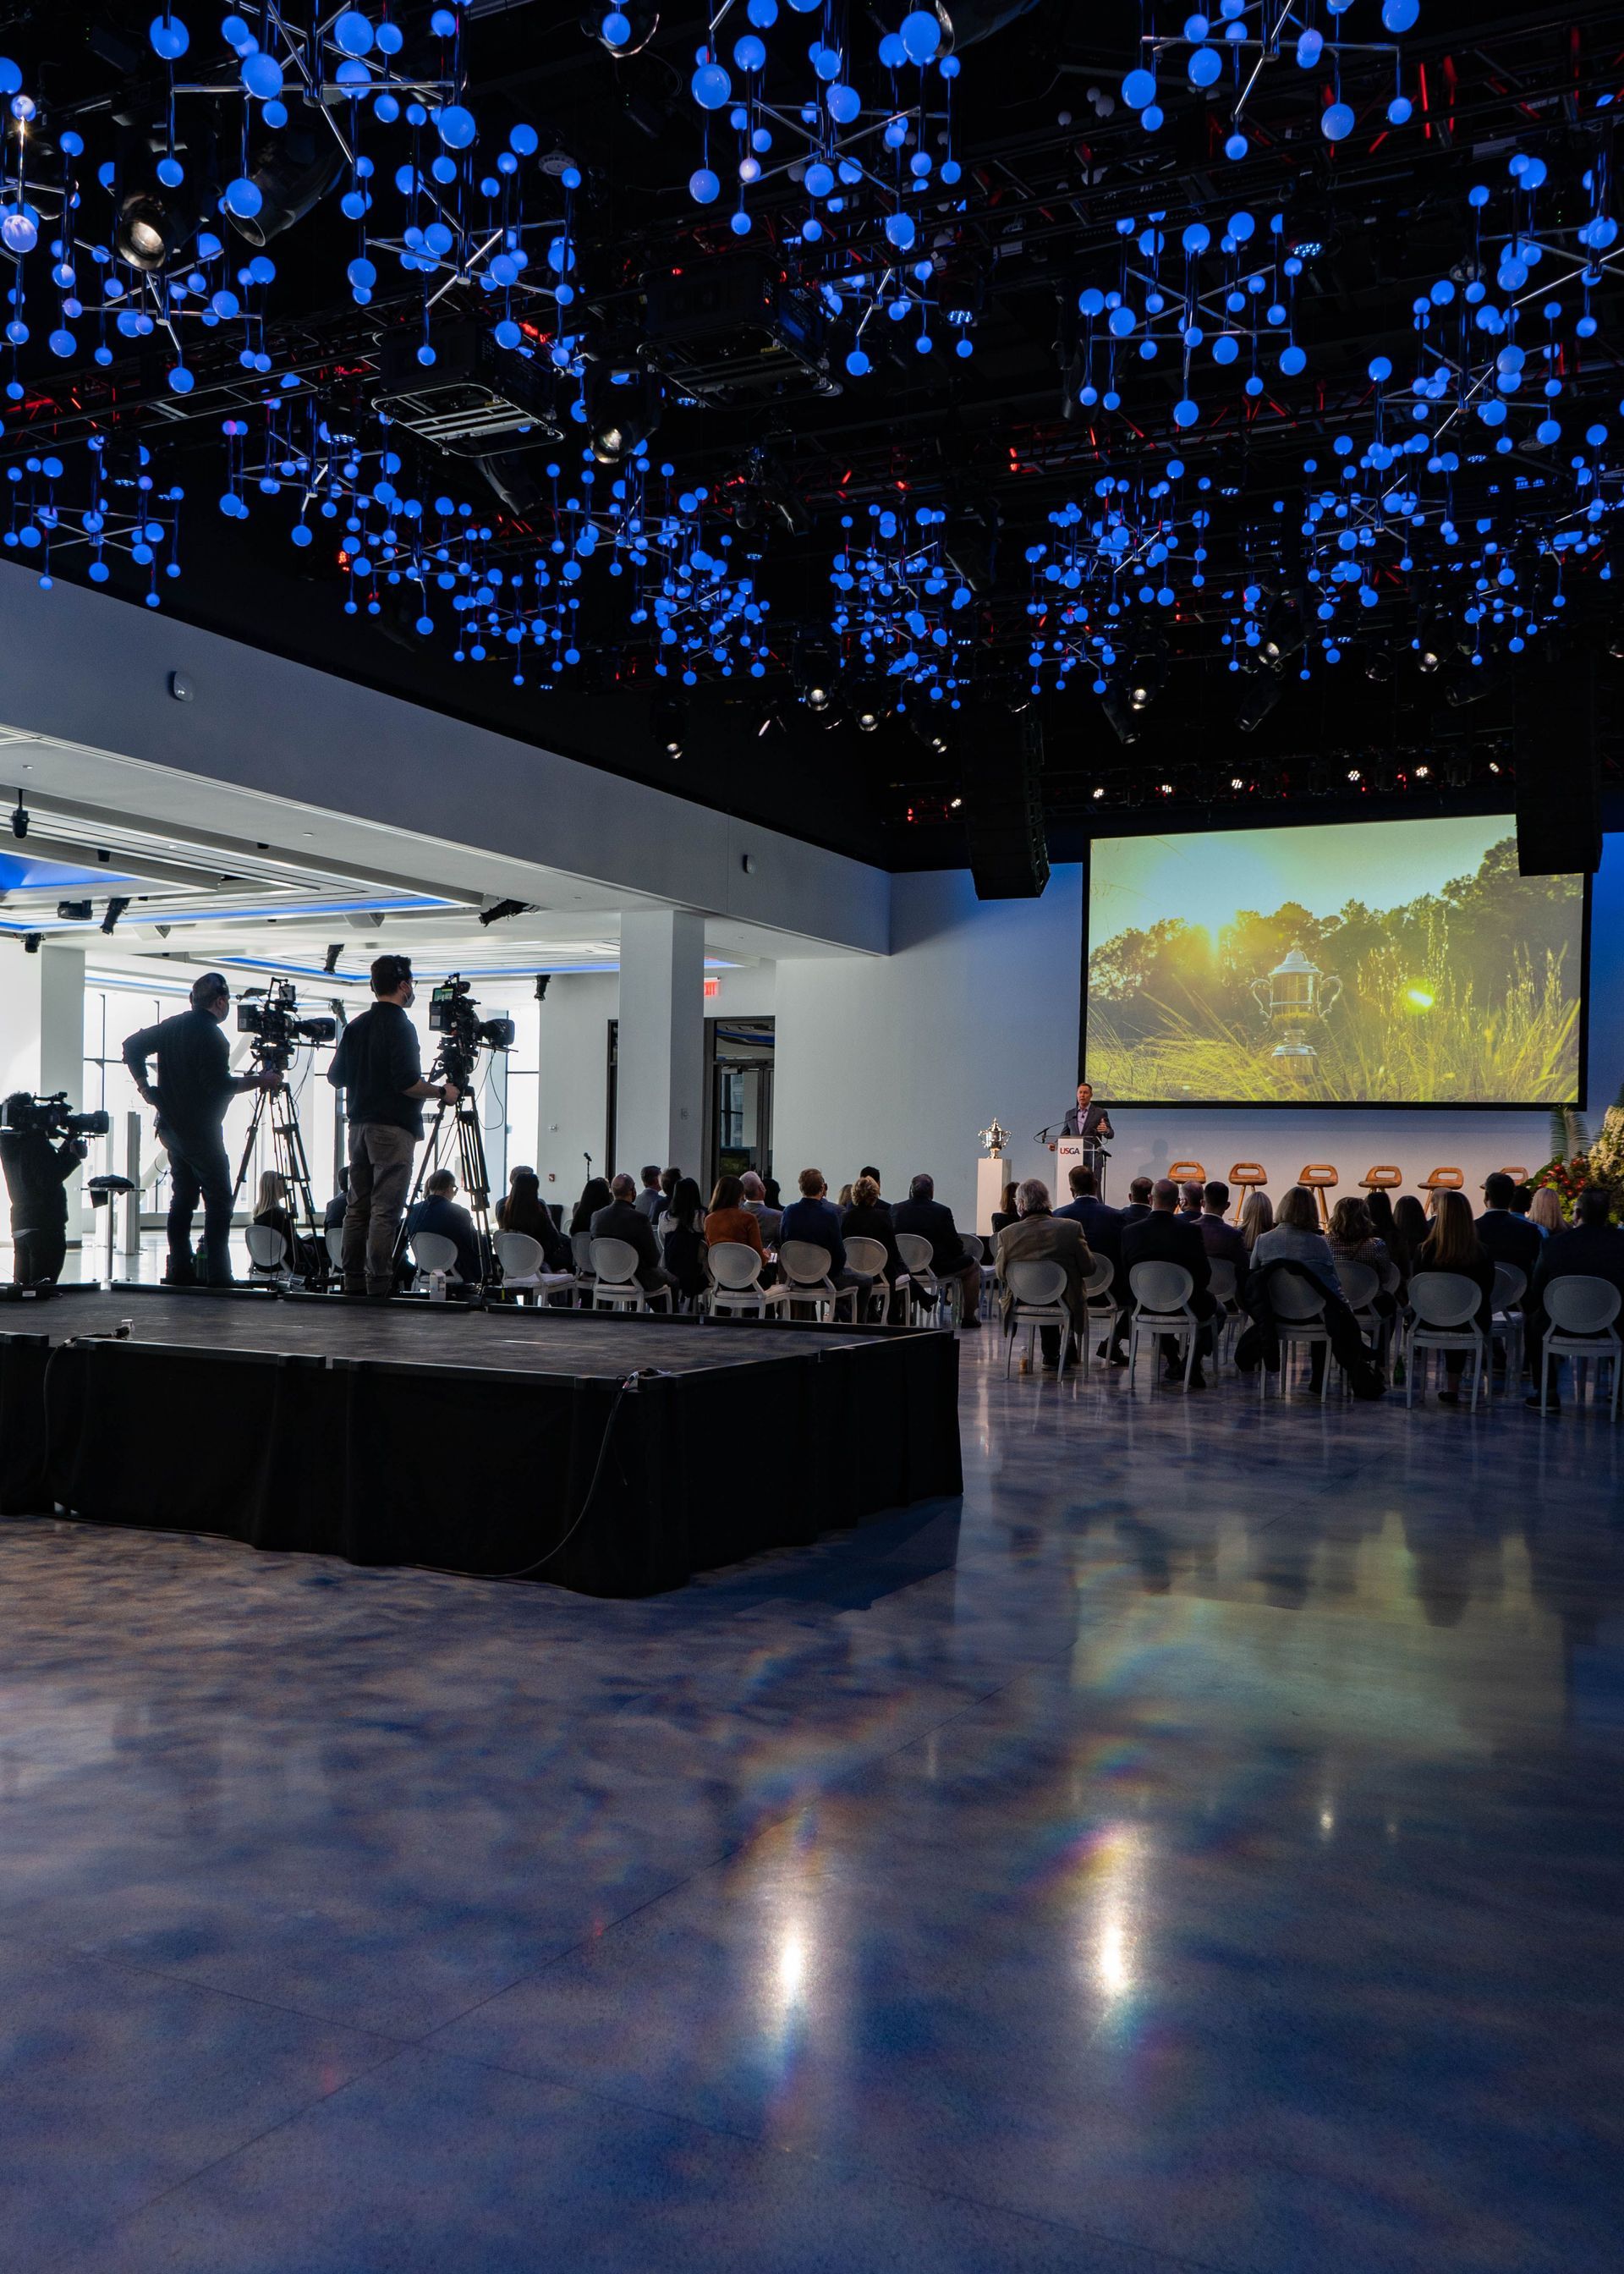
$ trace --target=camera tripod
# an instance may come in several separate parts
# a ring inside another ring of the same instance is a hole
[[[245,1182],[259,1135],[268,1126],[274,1170],[282,1180],[297,1237],[306,1240],[315,1262],[315,1284],[325,1286],[330,1268],[325,1237],[315,1212],[309,1168],[300,1129],[296,1101],[282,1068],[284,1078],[281,1088],[258,1091],[247,1136],[232,1190],[233,1212]]]
[[[407,1239],[406,1224],[411,1208],[419,1200],[427,1176],[441,1164],[441,1149],[448,1145],[444,1126],[448,1118],[453,1122],[457,1156],[456,1172],[467,1207],[474,1221],[481,1266],[481,1284],[494,1276],[494,1251],[490,1216],[489,1176],[477,1103],[471,1088],[472,1068],[448,1073],[439,1061],[431,1071],[431,1080],[448,1079],[458,1086],[460,1094],[455,1105],[439,1104],[428,1130],[425,1147],[407,1203],[395,1252],[398,1265]]]

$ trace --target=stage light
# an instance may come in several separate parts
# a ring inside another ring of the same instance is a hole
[[[1430,778],[1430,769],[1425,764],[1419,764],[1413,769],[1414,778],[1418,780],[1425,780]]]
[[[305,217],[338,185],[349,162],[343,145],[335,133],[293,125],[272,136],[258,147],[247,178],[259,195],[252,213],[238,212],[228,194],[224,205],[225,217],[235,232],[251,245],[260,248]]]
[[[962,808],[963,801],[962,796],[955,796],[950,802],[950,810],[958,810]]]
[[[42,935],[36,931],[25,936],[23,945],[26,953],[32,955],[39,953],[42,942]]]
[[[1430,646],[1423,646],[1417,657],[1418,668],[1425,674],[1435,674],[1440,666],[1441,658],[1438,651]]]
[[[1142,717],[1119,686],[1109,683],[1101,699],[1102,712],[1124,745],[1131,745],[1138,742],[1143,732]]]
[[[653,704],[650,713],[650,728],[655,739],[670,758],[676,759],[682,755],[687,725],[686,715],[679,705],[666,701]]]
[[[1102,801],[1106,794],[1103,786],[1096,786],[1092,792],[1092,799],[1095,802]]]
[[[545,1001],[550,983],[552,975],[548,973],[538,973],[535,981],[535,998],[538,1004]]]
[[[827,708],[831,698],[829,690],[821,684],[814,684],[808,689],[804,698],[808,705],[815,711],[822,711]]]
[[[659,424],[664,398],[655,383],[643,374],[639,378],[629,374],[620,379],[609,378],[598,408],[599,413],[590,442],[592,456],[600,465],[615,465],[635,455],[640,446],[650,437]]]
[[[88,900],[64,900],[57,904],[56,914],[58,921],[68,922],[88,922],[93,916],[93,903]]]
[[[1624,630],[1613,634],[1609,641],[1608,652],[1613,659],[1624,659]]]
[[[1256,731],[1280,702],[1283,689],[1281,682],[1271,672],[1256,674],[1240,700],[1236,712],[1236,725],[1240,731],[1249,733]]]
[[[871,733],[876,730],[879,723],[879,716],[874,712],[866,711],[859,714],[857,721],[860,730],[865,733]]]
[[[1245,784],[1241,777],[1231,777],[1229,780],[1229,787],[1231,790],[1238,792],[1244,789]]]
[[[1386,650],[1375,650],[1367,657],[1365,666],[1365,674],[1368,681],[1380,683],[1389,680],[1394,676],[1395,664],[1392,657]]]
[[[20,790],[18,794],[18,802],[10,819],[13,836],[19,840],[26,839],[31,817],[21,802]]]
[[[131,903],[129,896],[114,896],[109,900],[105,914],[99,928],[103,934],[110,937],[114,932],[118,922]]]
[[[199,225],[199,206],[194,193],[186,186],[174,192],[150,186],[130,191],[123,197],[116,229],[115,247],[120,260],[143,274],[154,274],[187,255]]]
[[[520,915],[536,912],[535,904],[525,903],[515,899],[504,899],[480,911],[477,919],[481,926],[487,928],[494,922]]]
[[[1361,771],[1357,768],[1349,768],[1347,774],[1347,780],[1351,784],[1358,784],[1363,779]]]

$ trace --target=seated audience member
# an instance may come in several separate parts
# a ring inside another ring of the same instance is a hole
[[[1019,1219],[1018,1195],[1018,1182],[1011,1180],[1004,1184],[998,1209],[994,1212],[991,1218],[992,1231],[995,1239],[1009,1224]]]
[[[590,1233],[592,1218],[603,1209],[610,1205],[613,1196],[607,1180],[600,1177],[588,1178],[570,1218],[568,1231],[571,1238]]]
[[[455,1273],[462,1286],[470,1291],[477,1289],[485,1277],[477,1233],[471,1214],[455,1201],[457,1180],[449,1168],[432,1171],[425,1182],[424,1197],[412,1207],[406,1218],[406,1230],[410,1239],[422,1231],[451,1239],[456,1249]]]
[[[908,1199],[891,1210],[895,1232],[927,1238],[931,1245],[931,1268],[940,1283],[958,1278],[961,1285],[960,1317],[966,1329],[980,1328],[981,1269],[979,1260],[967,1254],[950,1208],[934,1199],[934,1178],[922,1172],[911,1178]]]
[[[765,1247],[758,1218],[745,1206],[742,1178],[728,1174],[718,1178],[703,1225],[705,1241],[710,1246],[731,1243],[751,1246],[765,1261]]]
[[[347,1165],[341,1165],[337,1171],[338,1191],[325,1205],[323,1219],[323,1231],[342,1227],[348,1204],[349,1170]]]
[[[1478,1327],[1487,1335],[1492,1322],[1494,1264],[1478,1236],[1468,1201],[1461,1192],[1441,1189],[1434,1192],[1434,1218],[1429,1236],[1415,1254],[1411,1276],[1428,1272],[1447,1272],[1468,1277],[1478,1286],[1480,1299],[1476,1317]],[[1445,1357],[1447,1388],[1439,1394],[1440,1404],[1459,1404],[1458,1384],[1467,1359],[1465,1352],[1446,1352]]]
[[[1545,1239],[1568,1229],[1559,1196],[1553,1186],[1546,1186],[1536,1189],[1529,1210],[1529,1221],[1538,1228]]]
[[[1131,1290],[1132,1269],[1140,1263],[1164,1262],[1178,1265],[1189,1272],[1193,1284],[1189,1305],[1199,1321],[1210,1321],[1217,1307],[1210,1291],[1210,1264],[1199,1226],[1177,1213],[1180,1188],[1165,1178],[1154,1183],[1149,1210],[1143,1217],[1124,1225],[1122,1233],[1123,1276]],[[1169,1335],[1162,1339],[1164,1382],[1176,1383],[1184,1381],[1176,1341]],[[1190,1382],[1192,1389],[1207,1387],[1201,1361],[1211,1347],[1211,1328],[1204,1323],[1199,1337]]]
[[[1376,1272],[1383,1295],[1391,1299],[1396,1292],[1401,1275],[1384,1239],[1378,1234],[1368,1202],[1358,1195],[1347,1195],[1338,1201],[1333,1209],[1327,1237],[1334,1261],[1361,1264]]]
[[[1385,1378],[1372,1362],[1335,1274],[1332,1244],[1321,1231],[1314,1193],[1297,1185],[1283,1193],[1276,1224],[1257,1237],[1244,1303],[1254,1323],[1242,1337],[1236,1352],[1237,1367],[1247,1373],[1261,1363],[1273,1372],[1280,1364],[1272,1296],[1273,1283],[1282,1274],[1304,1279],[1318,1296],[1332,1352],[1342,1366],[1356,1397],[1375,1399],[1385,1394]],[[1311,1348],[1311,1391],[1317,1394],[1323,1386],[1327,1344],[1316,1342]]]
[[[636,1259],[635,1277],[639,1285],[651,1292],[662,1287],[673,1287],[675,1280],[664,1266],[656,1233],[648,1216],[635,1206],[637,1189],[629,1175],[621,1173],[611,1180],[611,1204],[598,1210],[591,1220],[590,1230],[592,1239],[619,1239],[634,1250]]]
[[[1261,1187],[1252,1186],[1243,1202],[1239,1227],[1250,1254],[1254,1253],[1258,1239],[1271,1229],[1274,1221],[1273,1206],[1267,1193]]]
[[[1383,1244],[1402,1285],[1408,1276],[1409,1256],[1395,1223],[1390,1192],[1378,1187],[1368,1193],[1365,1202],[1373,1234]]]
[[[1064,1299],[1071,1312],[1080,1346],[1086,1329],[1085,1280],[1092,1266],[1092,1254],[1080,1222],[1052,1213],[1049,1189],[1040,1179],[1031,1178],[1017,1186],[1018,1216],[996,1233],[994,1263],[1006,1334],[1014,1331],[1014,1294],[1008,1283],[1009,1266],[1020,1261],[1056,1261],[1064,1266],[1066,1276]],[[1043,1366],[1052,1371],[1058,1367],[1062,1331],[1057,1325],[1040,1327]]]
[[[634,1203],[639,1213],[652,1222],[658,1214],[663,1198],[660,1182],[662,1171],[657,1163],[643,1166],[641,1172],[641,1190],[637,1192]]]
[[[705,1237],[703,1200],[696,1181],[689,1178],[680,1178],[656,1228],[666,1271],[673,1277],[683,1297],[692,1299],[703,1292],[707,1284],[705,1261],[708,1243]]]
[[[880,1243],[885,1250],[883,1274],[888,1286],[894,1291],[907,1271],[897,1246],[893,1212],[881,1196],[877,1181],[865,1171],[853,1184],[852,1206],[841,1221],[843,1241],[862,1237]],[[906,1297],[892,1295],[888,1315],[895,1321],[905,1317]]]
[[[677,1186],[682,1179],[682,1172],[679,1165],[671,1164],[660,1172],[660,1201],[651,1215],[657,1227],[667,1209]]]
[[[292,1217],[286,1205],[287,1187],[285,1179],[274,1171],[264,1171],[259,1177],[257,1202],[252,1220],[254,1224],[273,1229],[281,1235],[283,1244],[282,1264],[303,1272],[310,1269],[308,1262],[300,1259],[304,1244],[297,1239]]]
[[[560,1233],[541,1196],[538,1175],[533,1168],[520,1165],[510,1172],[509,1191],[496,1205],[496,1221],[499,1231],[525,1235],[537,1240],[542,1247],[545,1269],[553,1272],[575,1270],[574,1247]]]
[[[1251,1252],[1253,1268],[1261,1268],[1271,1261],[1284,1260],[1306,1263],[1333,1287],[1336,1284],[1334,1262],[1328,1241],[1321,1231],[1314,1196],[1309,1189],[1299,1185],[1291,1186],[1282,1197],[1274,1227],[1259,1234]]]
[[[765,1203],[769,1209],[781,1213],[783,1204],[779,1184],[776,1178],[767,1176],[763,1178]]]
[[[1534,1191],[1533,1186],[1527,1182],[1515,1182],[1513,1191],[1513,1195],[1510,1205],[1512,1213],[1525,1219],[1529,1215]]]
[[[1177,1214],[1184,1220],[1199,1224],[1204,1212],[1204,1198],[1205,1187],[1200,1181],[1188,1180],[1180,1186],[1180,1200]]]
[[[1432,1225],[1426,1209],[1416,1195],[1405,1193],[1393,1204],[1395,1224],[1412,1270],[1416,1268],[1415,1260],[1421,1247],[1430,1235]]]
[[[1208,1182],[1203,1189],[1203,1209],[1199,1225],[1209,1261],[1224,1261],[1235,1266],[1237,1289],[1244,1281],[1252,1255],[1239,1225],[1227,1223],[1226,1213],[1230,1199],[1229,1185],[1216,1180]]]
[[[1515,1180],[1502,1172],[1492,1172],[1484,1181],[1485,1209],[1476,1220],[1477,1238],[1492,1261],[1518,1268],[1530,1280],[1540,1259],[1544,1241],[1537,1227],[1512,1210],[1516,1189]]]
[[[849,1182],[842,1186],[836,1204],[837,1209],[842,1218],[852,1203],[853,1185]]]
[[[828,1277],[837,1288],[855,1285],[866,1293],[871,1283],[868,1275],[857,1273],[849,1267],[845,1250],[839,1210],[829,1201],[826,1182],[819,1170],[804,1169],[798,1178],[800,1198],[782,1212],[778,1239],[780,1256],[785,1246],[798,1240],[823,1249],[829,1258]]]
[[[1147,1177],[1139,1177],[1132,1180],[1128,1188],[1128,1201],[1119,1213],[1124,1227],[1132,1222],[1141,1221],[1151,1214],[1154,1180]]]
[[[1057,1216],[1080,1222],[1091,1251],[1097,1256],[1108,1256],[1115,1265],[1119,1264],[1123,1221],[1120,1212],[1106,1205],[1099,1197],[1096,1171],[1079,1164],[1073,1166],[1068,1173],[1071,1197],[1069,1203],[1053,1211]]]
[[[744,1206],[757,1221],[764,1244],[770,1247],[777,1246],[781,1211],[766,1201],[764,1182],[756,1171],[745,1171],[741,1179]]]
[[[878,1169],[870,1165],[865,1165],[859,1172],[859,1178],[869,1178],[874,1182],[877,1192],[881,1191],[883,1181]],[[856,1179],[853,1183],[854,1189]]]
[[[1575,1200],[1574,1225],[1553,1232],[1545,1243],[1530,1290],[1527,1309],[1527,1343],[1534,1388],[1528,1403],[1538,1405],[1543,1382],[1544,1340],[1550,1325],[1542,1299],[1553,1280],[1583,1275],[1605,1281],[1624,1294],[1624,1231],[1608,1221],[1611,1195],[1605,1187],[1590,1186],[1582,1190]],[[1560,1397],[1553,1392],[1548,1411],[1560,1412]],[[1615,1319],[1614,1329],[1624,1333],[1624,1322]],[[1551,1189],[1542,1187],[1537,1200]]]

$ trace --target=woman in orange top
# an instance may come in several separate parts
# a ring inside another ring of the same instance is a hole
[[[765,1254],[756,1217],[743,1206],[743,1186],[739,1176],[721,1176],[714,1190],[703,1229],[707,1246],[713,1247],[721,1243],[735,1243],[750,1246],[764,1259]]]

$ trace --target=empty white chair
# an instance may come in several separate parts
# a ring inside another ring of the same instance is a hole
[[[325,1231],[325,1242],[332,1269],[342,1272],[343,1229],[341,1224],[327,1227]]]
[[[871,1278],[872,1282],[868,1307],[868,1315],[883,1321],[888,1314],[890,1294],[910,1285],[907,1274],[900,1274],[895,1289],[885,1278],[887,1254],[883,1242],[865,1236],[847,1236],[844,1240],[849,1268]]]
[[[1320,1390],[1322,1403],[1328,1393],[1330,1337],[1324,1316],[1323,1299],[1311,1284],[1289,1271],[1275,1271],[1269,1285],[1269,1300],[1280,1350],[1279,1388],[1283,1397],[1291,1348],[1325,1346]],[[1259,1367],[1260,1403],[1267,1396],[1268,1368]]]
[[[1238,1318],[1237,1267],[1225,1259],[1213,1259],[1209,1265],[1209,1292],[1218,1306],[1218,1317],[1215,1329],[1214,1359],[1222,1356],[1226,1337],[1232,1338]]]
[[[637,1280],[638,1255],[629,1243],[611,1238],[593,1238],[590,1241],[591,1267],[595,1276],[592,1307],[645,1312],[657,1303],[670,1310],[670,1289],[663,1285],[649,1291]]]
[[[705,1257],[709,1284],[704,1305],[714,1314],[764,1318],[782,1307],[790,1296],[787,1287],[765,1285],[760,1277],[763,1259],[754,1247],[743,1242],[718,1242],[709,1246]]]
[[[421,1231],[410,1236],[417,1272],[413,1286],[421,1290],[425,1285],[432,1299],[443,1299],[447,1285],[461,1279],[456,1269],[457,1250],[455,1242],[446,1236]]]
[[[1551,1280],[1542,1290],[1541,1301],[1549,1324],[1544,1344],[1539,1394],[1542,1411],[1548,1410],[1552,1359],[1566,1356],[1579,1359],[1611,1358],[1612,1370],[1609,1412],[1616,1421],[1620,1406],[1620,1375],[1624,1348],[1615,1325],[1621,1306],[1620,1292],[1608,1282],[1588,1275],[1574,1275]]]
[[[589,1230],[569,1235],[575,1261],[576,1300],[580,1306],[591,1308],[593,1286],[595,1276],[592,1262],[592,1240]]]
[[[931,1241],[921,1234],[898,1233],[897,1246],[906,1269],[913,1299],[918,1305],[939,1311],[944,1301],[949,1302],[956,1322],[958,1313],[958,1282],[951,1291],[944,1288],[933,1269],[933,1249]]]
[[[1406,1406],[1412,1406],[1418,1353],[1425,1351],[1462,1352],[1471,1356],[1471,1407],[1475,1412],[1480,1382],[1486,1398],[1492,1399],[1488,1341],[1476,1320],[1482,1296],[1476,1282],[1462,1274],[1449,1272],[1419,1272],[1411,1278],[1409,1292],[1410,1315],[1405,1332]]]
[[[516,1232],[497,1231],[492,1243],[501,1272],[501,1285],[508,1292],[530,1296],[546,1303],[557,1293],[573,1294],[576,1283],[573,1273],[548,1272],[545,1268],[545,1252],[540,1242],[531,1236]]]
[[[1527,1284],[1527,1276],[1520,1267],[1497,1261],[1494,1269],[1494,1284],[1492,1300],[1492,1338],[1504,1343],[1506,1372],[1508,1382],[1521,1374],[1522,1367],[1523,1321],[1522,1305]]]
[[[858,1287],[837,1288],[830,1276],[831,1259],[828,1251],[812,1242],[791,1240],[781,1245],[778,1259],[786,1281],[785,1291],[792,1317],[797,1306],[810,1306],[816,1319],[839,1319],[842,1305],[848,1305],[850,1320],[856,1321]]]
[[[1184,1354],[1184,1382],[1187,1388],[1193,1371],[1199,1325],[1191,1305],[1194,1284],[1191,1273],[1183,1267],[1159,1261],[1133,1265],[1129,1271],[1129,1286],[1135,1301],[1132,1314],[1129,1359],[1129,1389],[1137,1385],[1137,1359],[1141,1341],[1147,1339],[1154,1357],[1160,1336],[1170,1336]]]
[[[1086,1328],[1090,1325],[1101,1325],[1109,1335],[1116,1318],[1116,1304],[1110,1291],[1115,1276],[1115,1263],[1111,1258],[1095,1254],[1089,1271],[1084,1280]]]
[[[1044,1326],[1056,1327],[1060,1333],[1057,1375],[1063,1377],[1074,1332],[1072,1313],[1065,1299],[1067,1274],[1064,1264],[1048,1260],[1013,1261],[1005,1267],[1005,1279],[1011,1300],[1005,1315],[1006,1347],[1006,1380],[1010,1374],[1016,1335],[1024,1325],[1027,1330],[1026,1361],[1030,1364],[1034,1337]]]
[[[250,1279],[256,1282],[286,1284],[291,1283],[292,1274],[289,1264],[287,1244],[282,1231],[271,1224],[250,1224],[246,1229],[245,1238],[250,1258]]]

